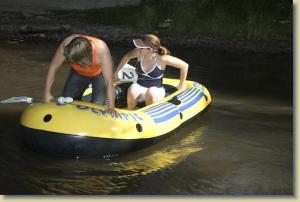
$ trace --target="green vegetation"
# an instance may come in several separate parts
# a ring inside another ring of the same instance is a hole
[[[91,23],[107,25],[121,25],[139,28],[148,28],[174,34],[185,34],[206,36],[229,37],[236,37],[249,39],[280,40],[292,40],[293,30],[293,6],[292,1],[286,0],[196,0],[192,1],[150,0],[144,0],[139,5],[89,10],[80,12],[80,17],[87,23]],[[170,24],[165,24],[161,24],[168,19],[172,20]]]

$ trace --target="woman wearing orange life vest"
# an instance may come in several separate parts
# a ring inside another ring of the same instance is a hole
[[[97,38],[84,35],[74,34],[65,39],[58,48],[50,64],[47,76],[44,93],[44,101],[49,102],[53,97],[51,94],[51,88],[53,83],[54,83],[56,71],[62,66],[64,62],[67,62],[72,69],[64,87],[63,94],[64,97],[71,97],[75,99],[80,100],[85,90],[91,82],[93,87],[91,102],[98,104],[105,104],[106,94],[108,99],[108,111],[114,111],[115,92],[114,89],[113,82],[112,61],[110,52],[105,42]]]

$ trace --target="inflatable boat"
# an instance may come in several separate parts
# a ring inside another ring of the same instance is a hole
[[[133,151],[160,140],[169,135],[182,124],[204,111],[211,102],[211,96],[207,89],[202,85],[193,81],[186,81],[184,89],[180,90],[175,89],[180,81],[176,79],[164,78],[163,85],[166,90],[166,95],[164,99],[159,102],[146,106],[138,106],[136,110],[130,111],[126,109],[126,99],[127,91],[132,82],[128,81],[115,84],[116,94],[116,115],[106,114],[105,106],[93,104],[87,101],[74,101],[67,104],[63,104],[55,102],[43,103],[34,103],[28,106],[22,114],[20,123],[26,130],[24,138],[27,144],[31,146],[34,150],[44,153],[59,156],[88,157],[92,157],[117,154]],[[84,100],[88,99],[91,93],[91,88],[88,88],[85,93]]]

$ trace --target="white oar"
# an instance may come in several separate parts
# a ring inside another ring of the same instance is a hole
[[[20,96],[18,97],[12,97],[8,99],[0,101],[0,103],[6,104],[7,103],[17,103],[21,102],[26,103],[33,103],[33,101],[34,99],[30,97],[24,96]]]
[[[4,104],[15,103],[26,103],[30,104],[36,102],[43,102],[42,100],[36,99],[30,97],[24,96],[19,96],[17,97],[12,97],[8,99],[0,101],[0,103]],[[53,100],[56,101],[61,104],[67,104],[73,102],[73,98],[69,97],[59,97]]]

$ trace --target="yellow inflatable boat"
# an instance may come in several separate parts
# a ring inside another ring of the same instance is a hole
[[[182,124],[206,109],[211,102],[211,98],[210,94],[206,88],[200,84],[192,81],[186,81],[184,90],[177,90],[175,86],[179,84],[179,80],[166,78],[162,81],[167,93],[165,98],[161,101],[148,106],[141,106],[133,111],[126,110],[126,95],[131,82],[125,82],[115,85],[116,91],[116,106],[118,114],[112,116],[105,113],[105,106],[98,105],[83,101],[74,101],[68,104],[61,104],[53,102],[49,103],[34,103],[26,108],[21,117],[21,124],[26,130],[25,137],[25,141],[34,149],[44,153],[60,156],[89,157],[100,157],[104,155],[122,153],[134,150],[143,147],[147,144],[155,142],[165,137]],[[89,97],[91,90],[90,88],[85,91],[85,100]]]

